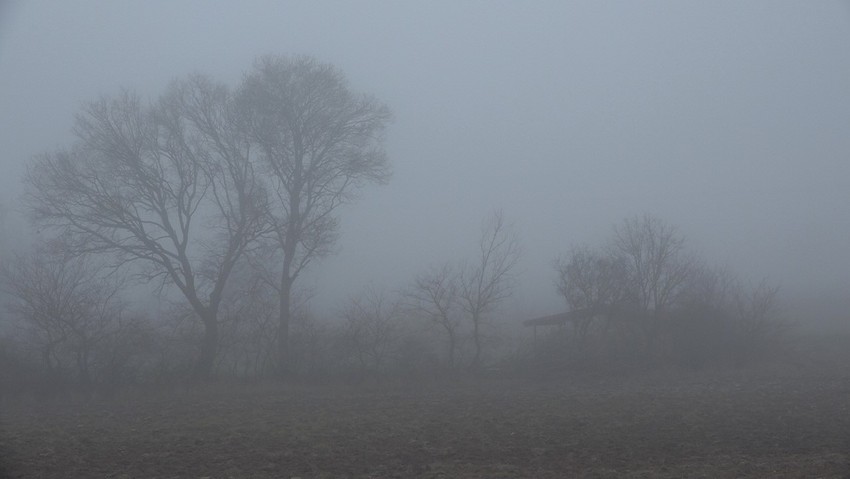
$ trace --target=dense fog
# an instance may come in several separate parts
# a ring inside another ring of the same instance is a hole
[[[0,1],[0,477],[421,477],[847,477],[850,374],[850,133],[850,7],[847,2],[734,1],[418,1]]]
[[[484,216],[501,208],[522,229],[523,257],[519,288],[509,308],[519,316],[558,312],[563,305],[552,285],[552,260],[573,245],[601,241],[621,219],[648,212],[676,225],[710,261],[731,266],[756,282],[765,276],[782,285],[785,295],[803,300],[838,300],[850,284],[846,239],[850,236],[850,219],[846,215],[850,110],[846,87],[850,71],[845,51],[850,15],[844,3],[647,3],[446,3],[406,4],[373,1],[362,4],[255,3],[234,10],[225,4],[102,2],[63,4],[5,2],[0,22],[0,94],[3,200],[6,209],[16,212],[21,178],[30,156],[69,145],[73,118],[83,103],[130,88],[146,98],[158,96],[172,80],[197,71],[234,86],[256,57],[267,54],[308,54],[341,69],[355,91],[373,94],[395,114],[385,140],[394,175],[386,187],[364,189],[359,202],[343,211],[337,254],[316,265],[305,282],[316,287],[315,307],[324,309],[368,283],[391,288],[428,265],[466,256]]]
[[[292,314],[340,323],[363,298],[385,295],[406,308],[417,281],[449,267],[462,283],[478,260],[487,229],[497,217],[516,246],[505,288],[485,311],[491,334],[530,337],[521,321],[579,308],[564,290],[564,270],[582,252],[604,259],[625,227],[644,220],[677,240],[677,254],[702,271],[721,272],[744,291],[770,293],[773,316],[796,328],[846,330],[850,272],[848,203],[850,98],[847,94],[850,67],[844,47],[850,35],[850,12],[844,3],[588,3],[541,2],[532,4],[471,2],[251,3],[237,9],[220,2],[76,2],[72,4],[5,2],[0,10],[0,110],[2,237],[4,265],[44,248],[82,252],[86,247],[57,246],[55,216],[34,214],[34,202],[24,199],[26,169],[35,179],[38,161],[79,146],[81,135],[97,133],[97,126],[79,119],[96,115],[91,105],[131,96],[140,112],[174,94],[175,80],[191,84],[195,73],[239,96],[262,58],[305,58],[333,69],[352,96],[375,102],[374,163],[332,209],[332,224],[290,281]],[[77,268],[114,271],[120,262],[122,310],[154,320],[200,311],[169,274],[149,270],[140,259],[104,254]],[[251,281],[251,266],[269,262],[244,260],[234,255],[235,272],[220,283],[223,293],[239,296]],[[201,242],[190,251],[196,261],[220,231],[208,228],[191,236]],[[54,182],[30,180],[30,190],[63,195]],[[13,304],[4,315],[15,318]]]

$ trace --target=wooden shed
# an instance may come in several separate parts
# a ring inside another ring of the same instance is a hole
[[[574,323],[588,318],[588,317],[593,315],[593,312],[587,309],[580,309],[561,313],[524,320],[522,321],[524,326],[533,328],[535,340],[537,336],[537,328],[547,326],[556,326],[561,328],[568,323]]]

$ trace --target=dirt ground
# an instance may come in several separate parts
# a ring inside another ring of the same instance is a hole
[[[5,397],[0,415],[0,476],[51,478],[88,477],[115,478],[297,478],[439,478],[472,477],[502,478],[625,477],[807,477],[850,478],[850,371],[846,374],[656,373],[624,378],[567,381],[465,380],[447,384],[344,386],[208,385],[191,389],[124,392],[111,398],[42,399]]]

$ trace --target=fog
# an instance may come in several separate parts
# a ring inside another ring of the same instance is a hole
[[[0,477],[69,477],[847,477],[850,373],[850,3],[843,1],[328,1],[0,1]]]
[[[692,249],[712,263],[728,265],[748,280],[770,279],[798,304],[845,304],[850,285],[850,187],[850,86],[850,7],[837,2],[277,2],[182,2],[76,1],[0,3],[0,201],[11,211],[4,234],[11,243],[27,238],[17,203],[26,164],[33,155],[70,145],[73,118],[83,103],[127,87],[153,99],[171,80],[198,71],[235,86],[258,55],[306,54],[341,68],[355,91],[371,93],[390,107],[395,115],[385,140],[394,175],[387,186],[363,188],[358,202],[341,210],[341,236],[334,255],[319,262],[300,282],[314,290],[313,309],[333,312],[340,301],[367,285],[397,289],[428,266],[464,258],[474,251],[482,220],[498,208],[518,227],[523,248],[518,287],[503,314],[521,319],[561,311],[566,306],[554,287],[553,260],[574,245],[600,243],[622,219],[648,212],[678,227]]]

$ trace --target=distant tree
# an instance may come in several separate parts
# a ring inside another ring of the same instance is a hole
[[[352,349],[362,376],[370,369],[377,373],[381,371],[392,352],[392,348],[399,336],[402,309],[399,302],[388,297],[383,293],[369,288],[362,294],[351,299],[343,312],[343,316],[345,320],[345,336]]]
[[[763,348],[782,335],[784,323],[777,317],[778,286],[770,285],[765,279],[755,285],[745,285],[726,268],[696,267],[678,305],[676,330],[679,354],[700,366],[710,361],[720,362],[732,360],[740,366],[756,358]]]
[[[652,215],[628,218],[614,228],[614,235],[605,249],[597,250],[586,247],[573,248],[569,255],[555,261],[556,287],[572,310],[582,312],[574,316],[576,337],[580,343],[584,341],[594,320],[601,315],[607,318],[604,333],[618,332],[617,336],[608,334],[604,347],[614,354],[625,353],[629,359],[642,348],[645,354],[697,368],[734,360],[740,363],[748,361],[783,328],[775,313],[777,289],[764,282],[755,287],[745,287],[728,269],[708,267],[686,250],[684,237],[673,227]]]
[[[613,254],[622,258],[626,262],[630,292],[634,298],[643,309],[660,311],[674,303],[678,295],[683,289],[692,272],[690,259],[684,255],[685,240],[674,227],[651,215],[626,219],[621,225],[616,227],[612,247]]]
[[[350,91],[343,74],[337,69],[308,57],[292,58],[269,56],[260,59],[243,83],[239,93],[240,106],[248,119],[246,130],[258,168],[268,180],[270,200],[266,218],[270,226],[269,238],[274,246],[258,263],[264,266],[279,295],[279,320],[278,339],[280,372],[287,370],[290,325],[292,314],[292,288],[299,274],[315,259],[329,253],[338,235],[338,221],[335,215],[340,206],[353,200],[358,187],[371,182],[382,183],[388,179],[388,164],[382,144],[382,135],[390,116],[388,108],[370,96],[358,96]]]
[[[736,360],[739,364],[743,364],[751,360],[766,340],[782,331],[782,324],[776,316],[777,308],[778,286],[771,285],[764,279],[755,286],[748,288],[740,287],[735,296],[735,310],[738,330],[737,335]]]
[[[695,263],[692,272],[679,300],[686,309],[700,308],[705,309],[717,309],[730,312],[734,309],[735,296],[740,287],[739,281],[733,273],[727,268],[715,268]]]
[[[734,299],[739,287],[738,281],[728,269],[709,267],[695,263],[693,272],[679,298],[671,327],[671,348],[672,358],[682,365],[698,369],[713,363],[718,364],[729,360],[734,333]]]
[[[601,315],[609,317],[618,306],[626,299],[627,271],[625,260],[621,257],[602,253],[586,247],[577,247],[572,250],[567,258],[558,259],[555,264],[557,274],[556,285],[558,292],[563,296],[572,311],[582,310],[587,313],[579,318],[574,324],[579,342],[583,342],[594,319]]]
[[[459,279],[458,295],[461,307],[472,326],[472,337],[475,349],[472,364],[473,368],[480,367],[483,344],[483,326],[497,306],[511,295],[514,286],[513,273],[520,256],[520,246],[517,234],[505,221],[503,213],[498,211],[484,223],[478,245],[478,256],[474,262],[468,264],[461,271]]]
[[[59,371],[67,358],[72,361],[78,379],[85,387],[91,383],[94,355],[101,343],[117,331],[124,306],[118,297],[123,281],[116,281],[115,275],[107,278],[105,268],[85,256],[72,256],[56,242],[40,248],[28,256],[21,256],[3,268],[5,289],[11,295],[10,310],[21,318],[30,338],[40,350],[44,366],[50,373]]]
[[[685,253],[685,240],[674,227],[651,215],[627,219],[615,229],[614,237],[610,248],[611,254],[625,263],[627,278],[627,290],[628,298],[637,308],[635,316],[639,318],[647,340],[647,349],[651,350],[662,325],[670,310],[686,289],[688,281],[694,273],[694,260]]]
[[[447,264],[440,268],[434,269],[417,276],[410,287],[405,293],[406,302],[415,314],[422,315],[445,333],[447,341],[448,368],[454,368],[456,364],[456,355],[461,319],[459,308],[459,292],[458,275],[451,265]]]
[[[229,90],[199,75],[186,80],[174,83],[153,105],[147,106],[136,96],[126,92],[114,98],[104,98],[86,105],[76,119],[74,130],[77,141],[70,150],[38,156],[28,170],[26,202],[35,221],[58,230],[69,239],[72,253],[103,253],[113,255],[118,266],[132,261],[143,265],[143,279],[176,285],[204,326],[204,338],[195,367],[196,378],[210,375],[219,344],[219,313],[223,290],[234,266],[261,230],[264,195],[249,158],[251,147],[244,134],[245,123]]]

